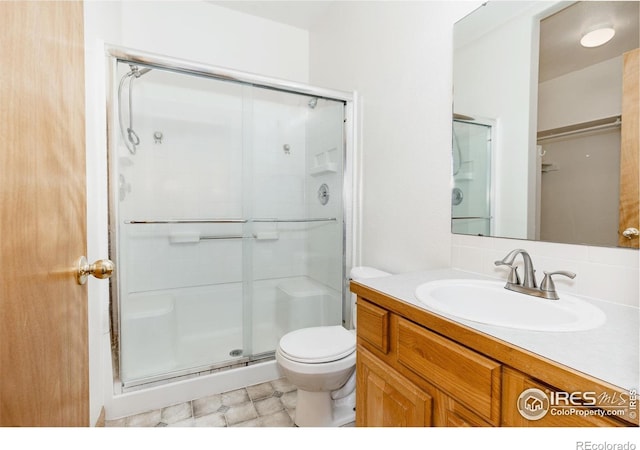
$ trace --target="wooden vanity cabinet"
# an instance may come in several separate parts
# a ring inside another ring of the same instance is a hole
[[[537,421],[525,419],[518,411],[518,399],[523,390],[536,387],[544,392],[561,391],[572,392],[592,388],[617,389],[580,374],[471,329],[357,284],[351,288],[358,294],[357,307],[357,351],[356,426],[515,426],[519,427],[530,426],[638,426],[634,422],[595,415],[570,415],[560,416],[549,414]],[[523,369],[534,370],[537,376],[526,375]],[[550,381],[541,381],[539,376],[547,377]],[[555,381],[562,389],[552,387]]]
[[[358,305],[357,389],[356,426],[490,426],[499,424],[500,394],[500,364],[467,349],[414,323],[359,298]]]

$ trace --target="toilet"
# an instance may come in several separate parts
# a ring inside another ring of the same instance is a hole
[[[281,338],[276,353],[276,360],[280,368],[288,380],[297,387],[297,401],[295,417],[295,425],[302,427],[322,427],[341,426],[355,421],[355,392],[356,336],[355,330],[348,330],[339,325],[303,328],[289,332]],[[354,267],[350,273],[351,279],[356,281],[367,278],[386,276],[391,274],[369,267]],[[353,324],[355,328],[355,295],[351,295]]]

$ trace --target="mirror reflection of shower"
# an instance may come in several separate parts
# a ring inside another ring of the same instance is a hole
[[[469,116],[454,113],[452,144],[453,151],[452,158],[452,172],[453,176],[452,193],[452,232],[457,234],[486,235],[490,234],[492,222],[491,201],[491,169],[492,125],[489,121],[479,120]]]
[[[147,68],[139,69],[137,65],[129,64],[131,70],[121,78],[118,89],[118,113],[120,130],[123,141],[129,152],[133,155],[136,153],[137,147],[140,143],[140,139],[133,127],[133,115],[132,111],[133,95],[133,87],[134,81],[153,69]],[[125,129],[123,111],[123,88],[128,80],[128,110],[127,114],[129,121],[128,125]]]

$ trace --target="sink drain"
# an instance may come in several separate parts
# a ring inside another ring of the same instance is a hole
[[[231,351],[230,351],[229,355],[233,357],[243,356],[243,350],[241,349],[235,349]]]

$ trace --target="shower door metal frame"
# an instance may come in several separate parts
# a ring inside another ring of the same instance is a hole
[[[342,102],[344,106],[343,151],[343,198],[342,313],[342,324],[348,328],[351,321],[351,311],[348,273],[349,269],[360,262],[361,193],[360,168],[356,128],[358,95],[355,91],[351,92],[325,89],[298,82],[269,77],[187,60],[106,44],[105,49],[106,64],[107,152],[107,163],[109,258],[119,267],[118,251],[119,243],[119,236],[117,232],[119,220],[117,208],[118,188],[115,156],[118,144],[117,131],[117,69],[118,62],[134,64],[150,68],[156,68],[194,76],[198,76],[262,88]],[[117,274],[110,279],[109,306],[112,368],[116,391],[122,392],[123,384],[120,375],[120,318],[118,279]],[[265,355],[261,354],[236,360],[232,364],[263,361]],[[150,383],[160,379],[165,380],[185,374],[185,370],[173,373],[169,376],[154,377],[145,382]],[[213,363],[208,369],[215,368]],[[193,369],[187,372],[194,373]]]

